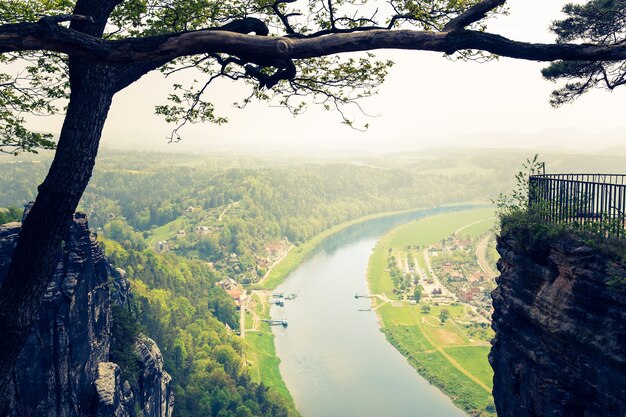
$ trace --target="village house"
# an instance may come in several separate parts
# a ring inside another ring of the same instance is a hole
[[[207,226],[197,226],[196,229],[197,233],[203,235],[210,233],[211,229]]]
[[[432,246],[429,248],[428,249],[428,255],[431,256],[439,256],[439,255],[441,252],[442,248],[441,244],[437,243],[437,244]]]
[[[282,256],[285,252],[288,244],[285,240],[280,240],[282,241],[269,243],[265,248],[268,254],[272,257],[278,257]]]
[[[479,288],[475,287],[471,287],[471,288],[465,290],[461,290],[459,294],[460,301],[461,300],[465,302],[469,302],[473,301],[481,294],[481,290]]]
[[[241,296],[243,292],[241,289],[237,288],[232,288],[234,289],[230,289],[226,290],[226,294],[227,293],[234,299],[237,304],[238,306],[241,300]]]
[[[454,281],[458,282],[466,280],[462,272],[457,269],[454,269],[449,273],[450,281]]]
[[[481,271],[476,271],[469,275],[469,280],[473,282],[483,282],[485,281],[485,277],[484,273],[480,272]]]
[[[170,246],[168,242],[166,241],[158,241],[154,246],[154,250],[159,253],[164,252],[166,252],[170,250]]]
[[[226,290],[237,288],[238,284],[233,278],[227,278],[225,279],[220,281],[216,283],[216,285]]]
[[[264,269],[267,269],[269,266],[269,261],[265,258],[257,256],[255,259],[257,267]]]
[[[237,282],[232,278],[227,278],[216,283],[217,286],[223,288],[227,294],[229,294],[235,301],[238,307],[240,304],[241,298],[243,291],[239,286]]]

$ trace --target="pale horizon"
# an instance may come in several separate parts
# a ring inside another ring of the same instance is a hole
[[[166,138],[173,127],[154,114],[154,105],[163,103],[172,82],[154,71],[116,96],[103,134],[102,146],[108,148],[135,149],[181,152],[249,152],[281,149],[304,152],[314,149],[327,150],[360,150],[365,152],[384,153],[447,146],[550,149],[555,148],[583,151],[592,143],[594,151],[620,146],[624,142],[626,127],[622,114],[623,88],[612,92],[592,91],[571,104],[555,110],[549,106],[549,96],[555,85],[541,78],[540,69],[547,64],[502,58],[488,63],[452,62],[438,53],[407,51],[377,51],[377,56],[382,59],[391,59],[396,62],[378,95],[362,101],[365,111],[377,117],[358,117],[358,122],[371,124],[367,132],[359,132],[342,125],[339,115],[313,106],[304,114],[295,118],[284,108],[271,107],[266,103],[251,103],[244,111],[233,108],[232,103],[243,98],[248,90],[243,84],[224,81],[217,83],[209,93],[218,115],[229,117],[229,123],[221,126],[207,124],[188,126],[182,130],[183,140],[177,144],[168,144]],[[562,17],[560,10],[566,1],[513,0],[509,2],[510,15],[489,21],[489,30],[518,40],[537,42],[552,42],[555,36],[548,31],[550,22]],[[31,129],[59,134],[62,116],[49,118],[31,118]],[[182,78],[190,81],[192,73]]]

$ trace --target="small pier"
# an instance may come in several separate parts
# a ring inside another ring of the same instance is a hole
[[[374,296],[366,295],[359,295],[357,292],[354,297],[356,299],[362,298],[366,298],[370,299],[375,298]]]
[[[268,323],[271,326],[283,325],[281,326],[286,327],[288,326],[288,323],[286,319],[278,320],[265,319],[261,321]]]

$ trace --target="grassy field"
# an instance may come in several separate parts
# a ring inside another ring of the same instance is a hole
[[[393,283],[387,269],[387,252],[390,247],[389,243],[393,237],[393,233],[382,238],[374,249],[368,264],[368,274],[376,277],[375,280],[368,281],[371,293],[376,294],[385,294],[392,299],[394,294],[391,293],[393,287]]]
[[[391,344],[408,359],[412,366],[424,377],[448,395],[460,408],[477,414],[490,415],[485,409],[493,403],[491,393],[493,373],[487,362],[488,346],[472,345],[464,334],[452,320],[447,320],[443,326],[439,325],[438,309],[433,307],[428,314],[422,313],[419,306],[392,307],[388,302],[377,310],[383,322],[382,330]],[[458,317],[464,314],[463,306],[446,306],[452,317]],[[482,384],[478,384],[473,378],[478,379]],[[452,363],[450,357],[459,365]]]
[[[460,407],[474,415],[494,415],[489,412],[493,403],[491,392],[493,374],[487,360],[489,346],[484,342],[470,340],[454,319],[467,317],[466,307],[462,305],[439,306],[431,305],[427,313],[418,305],[384,303],[377,299],[376,310],[382,324],[382,330],[391,344],[403,354],[419,373],[444,392]],[[461,236],[469,235],[476,238],[494,227],[493,209],[476,209],[424,218],[396,228],[379,241],[370,258],[368,266],[368,283],[373,294],[386,294],[389,298],[393,287],[386,264],[389,248],[397,252],[409,245],[427,246],[437,242],[458,230]],[[448,310],[451,317],[442,324],[438,318],[443,307]],[[425,270],[423,257],[419,253],[417,263]]]
[[[187,220],[187,217],[181,216],[174,220],[159,227],[150,230],[150,234],[146,240],[150,246],[154,245],[156,242],[163,241],[171,238],[176,235],[178,230],[184,229],[184,224]]]
[[[473,239],[479,238],[495,228],[497,220],[495,217],[491,217],[467,227],[462,229],[459,233],[460,236],[469,236]]]
[[[301,415],[295,410],[295,404],[291,395],[281,376],[279,369],[280,360],[276,355],[274,341],[274,336],[268,323],[261,322],[259,331],[247,331],[245,341],[248,347],[246,352],[251,365],[249,369],[253,381],[263,384],[274,389],[282,396],[286,399],[290,407],[290,417],[297,417]],[[255,294],[253,297],[256,301],[255,306],[255,312],[261,319],[265,319],[269,318],[269,305],[265,302],[261,302],[262,298]],[[250,329],[253,327],[252,320],[248,321],[248,317],[246,317],[246,329]]]
[[[490,208],[486,208],[448,213],[421,219],[400,227],[393,231],[393,237],[389,243],[391,247],[400,248],[410,245],[418,245],[420,246],[433,244],[448,236],[457,230],[467,225],[480,220],[494,216],[494,211]],[[465,230],[459,232],[463,235]]]
[[[265,385],[276,389],[279,393],[293,404],[291,396],[282,378],[278,369],[280,359],[276,357],[274,345],[274,339],[268,324],[262,323],[262,331],[247,333],[246,341],[254,351],[256,355],[256,360],[253,360],[253,365],[251,371],[251,375],[254,381],[263,383]]]
[[[493,403],[490,392],[492,375],[490,366],[485,366],[489,346],[468,346],[468,340],[456,326],[452,320],[447,320],[444,326],[438,325],[438,309],[433,308],[428,314],[422,313],[419,306],[394,307],[386,303],[378,311],[384,323],[382,330],[391,344],[408,359],[418,372],[451,397],[458,406],[466,410],[486,413],[485,408]],[[448,306],[452,317],[457,317],[465,313],[462,306]],[[479,379],[487,388],[478,384],[450,361],[449,357],[453,358],[466,372]]]
[[[426,264],[424,258],[423,252],[419,252],[416,256],[417,260],[417,264],[422,271],[425,275],[426,278],[430,278],[430,274],[426,266]]]
[[[493,387],[493,372],[491,368],[483,365],[487,362],[487,357],[490,350],[490,346],[475,346],[471,347],[446,347],[445,351],[451,356],[467,370],[482,381],[483,383],[491,388]]]

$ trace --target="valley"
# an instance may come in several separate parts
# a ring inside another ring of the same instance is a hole
[[[492,239],[486,234],[494,225],[492,209],[457,211],[483,205],[510,186],[512,161],[521,159],[520,153],[485,154],[471,151],[462,157],[437,151],[427,155],[375,157],[358,160],[326,161],[307,159],[264,160],[245,157],[174,155],[104,152],[81,205],[110,262],[125,272],[135,294],[131,317],[162,349],[165,369],[172,375],[176,404],[173,416],[192,416],[204,413],[244,413],[294,416],[312,414],[286,368],[290,355],[286,353],[283,338],[305,331],[304,342],[312,329],[303,320],[319,321],[318,313],[331,314],[333,302],[315,301],[311,312],[299,319],[291,314],[291,308],[309,302],[299,289],[285,288],[285,293],[295,292],[299,296],[280,307],[268,305],[274,290],[290,285],[293,275],[325,252],[332,254],[367,237],[367,245],[358,247],[361,270],[336,303],[350,312],[334,314],[330,320],[371,317],[359,325],[331,325],[331,329],[367,328],[379,355],[391,355],[389,360],[407,382],[431,393],[430,382],[441,389],[462,409],[491,414],[491,375],[486,359],[491,332],[488,323],[495,258]],[[9,220],[20,220],[20,206],[30,200],[50,161],[42,157],[8,162],[0,157],[2,215]],[[436,389],[437,408],[446,416],[459,410]],[[576,156],[559,155],[552,158],[554,166],[566,169],[579,163]],[[327,380],[353,374],[361,365],[335,368]],[[620,167],[620,157],[597,156],[603,165]],[[268,319],[289,319],[289,328],[271,327],[264,321]],[[354,295],[368,295],[364,273],[369,262],[369,290],[375,298],[354,300]],[[394,385],[389,382],[373,389],[380,395]],[[331,336],[320,338],[324,348],[332,348]],[[400,400],[397,407],[416,407]],[[355,387],[369,378],[353,380]]]

